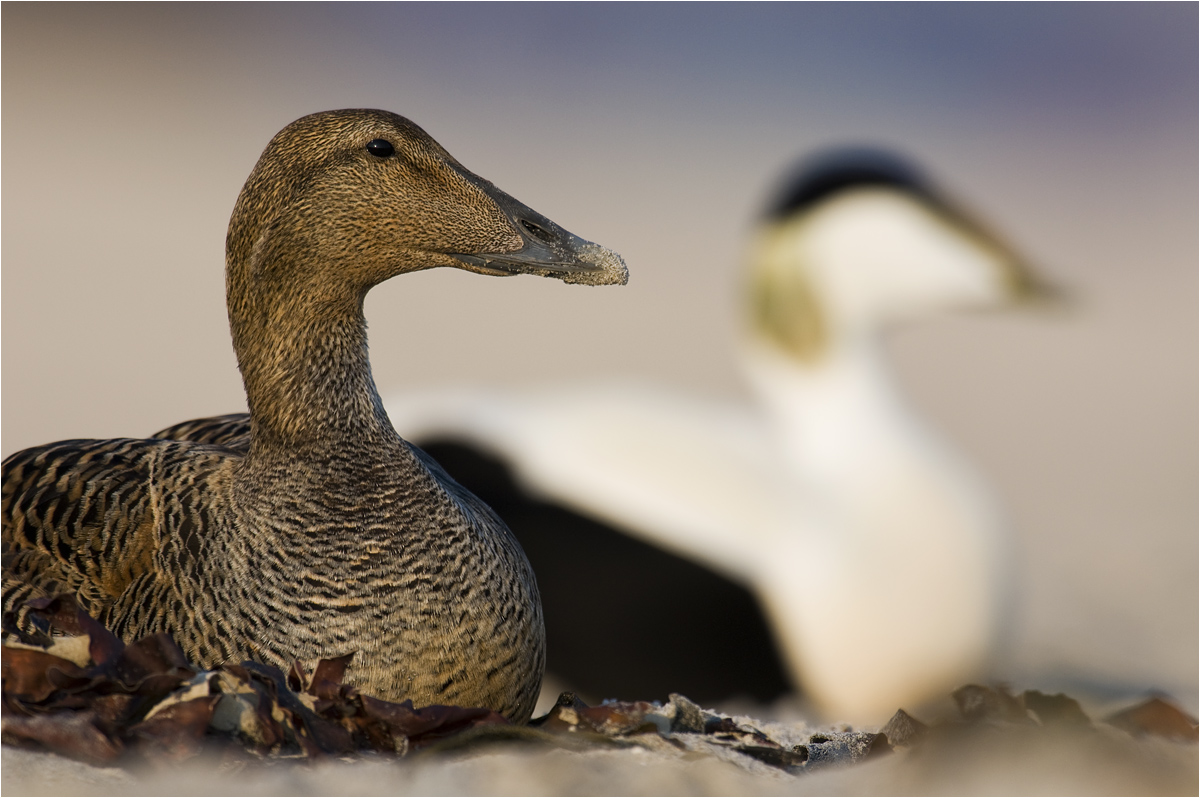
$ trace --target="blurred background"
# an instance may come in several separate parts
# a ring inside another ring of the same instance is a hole
[[[2,454],[65,437],[143,436],[179,420],[245,409],[224,309],[223,245],[230,209],[247,174],[273,133],[300,115],[337,107],[381,107],[411,117],[468,167],[570,230],[621,252],[632,273],[626,288],[597,290],[532,279],[488,280],[456,271],[425,272],[381,285],[367,299],[374,375],[384,397],[408,388],[467,383],[507,386],[611,377],[651,379],[710,397],[744,397],[733,353],[740,313],[742,248],[766,193],[798,156],[828,144],[879,144],[904,151],[1075,299],[1067,313],[957,316],[899,330],[886,341],[899,380],[917,410],[977,466],[1005,506],[1016,534],[1021,580],[1014,629],[999,672],[1045,690],[1059,677],[1166,690],[1197,711],[1197,7],[1193,4],[229,4],[55,4],[3,5]]]

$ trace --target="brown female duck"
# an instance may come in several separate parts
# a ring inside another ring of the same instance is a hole
[[[519,722],[530,717],[545,665],[542,608],[533,574],[517,542],[494,513],[394,431],[380,401],[369,367],[363,301],[369,288],[397,274],[445,265],[489,275],[533,274],[592,285],[625,283],[628,273],[616,253],[577,238],[467,170],[415,124],[393,113],[345,109],[303,117],[275,135],[252,172],[234,208],[227,239],[227,300],[232,336],[251,412],[180,424],[150,439],[64,441],[18,452],[3,461],[3,596],[6,621],[27,627],[26,600],[66,592],[125,639],[166,631],[202,666],[249,658],[281,666],[356,652],[346,678],[367,693],[389,699],[489,707]]]

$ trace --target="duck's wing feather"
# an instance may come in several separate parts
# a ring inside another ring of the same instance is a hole
[[[123,439],[102,441],[69,440],[16,452],[3,462],[3,502],[4,612],[23,620],[25,600],[64,593],[75,593],[84,607],[92,611],[105,609],[149,564],[156,548],[151,491],[147,489],[160,448],[147,441]]]
[[[239,451],[244,451],[248,448],[250,431],[250,418],[248,413],[237,413],[197,419],[179,423],[155,433],[152,438],[159,439],[215,444]]]
[[[164,524],[164,516],[181,516],[180,498],[195,493],[220,464],[237,455],[224,448],[183,444],[161,440],[119,439],[111,440],[69,440],[23,450],[8,457],[2,467],[3,612],[7,621],[26,628],[27,600],[70,592],[91,615],[101,618],[132,584],[155,569],[157,558],[199,543],[182,539],[206,527],[204,518],[174,519],[178,523]],[[164,546],[164,529],[178,529],[171,546]],[[195,515],[195,505],[185,509]]]

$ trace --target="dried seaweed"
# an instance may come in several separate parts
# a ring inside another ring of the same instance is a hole
[[[1096,724],[1072,698],[1030,690],[1016,696],[1003,687],[968,685],[952,693],[961,716],[925,724],[900,709],[879,732],[843,730],[801,735],[767,732],[749,718],[732,718],[704,710],[682,695],[670,694],[668,701],[609,701],[590,707],[572,693],[563,693],[549,713],[520,728],[489,709],[451,706],[414,707],[411,701],[394,703],[363,694],[342,680],[353,655],[318,662],[311,675],[297,662],[285,674],[277,668],[249,661],[206,670],[193,666],[167,634],[152,635],[126,645],[65,597],[33,603],[37,626],[47,634],[10,639],[3,648],[3,743],[51,751],[96,765],[183,761],[215,747],[229,757],[318,759],[363,754],[406,755],[416,751],[442,752],[489,744],[542,744],[579,751],[598,746],[645,746],[689,755],[721,756],[754,767],[794,773],[855,762],[890,753],[894,748],[942,758],[965,740],[999,741],[1065,733],[1091,735],[1103,726],[1114,733],[1195,742],[1197,721],[1158,696]],[[86,658],[69,659],[55,654],[86,649]],[[62,633],[76,636],[81,645],[64,647]]]
[[[85,668],[26,641],[6,643],[3,650],[3,742],[36,747],[92,763],[111,763],[126,757],[179,760],[196,756],[216,737],[235,739],[256,755],[301,755],[310,759],[361,752],[403,753],[476,726],[509,722],[488,709],[436,706],[415,709],[410,701],[397,704],[362,695],[354,687],[341,683],[350,657],[320,661],[310,680],[298,662],[287,676],[276,668],[249,661],[205,671],[192,666],[168,635],[156,634],[126,645],[82,611],[67,597],[33,603],[42,628],[87,637],[90,662]]]
[[[1198,737],[1197,719],[1190,716],[1161,697],[1154,696],[1140,704],[1114,714],[1107,719],[1107,723],[1135,735],[1149,735],[1184,741],[1196,741]]]

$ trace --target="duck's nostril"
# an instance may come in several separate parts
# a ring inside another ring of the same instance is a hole
[[[549,243],[553,240],[552,234],[540,226],[524,219],[519,219],[521,226],[533,236],[541,241]]]

